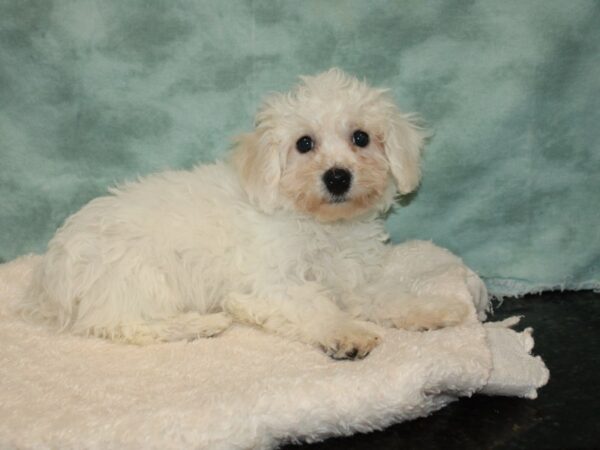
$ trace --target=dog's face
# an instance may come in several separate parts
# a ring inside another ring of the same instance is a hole
[[[321,221],[333,221],[353,218],[370,212],[383,211],[391,206],[395,192],[408,193],[417,187],[420,177],[419,161],[423,140],[423,133],[410,119],[399,111],[383,89],[374,89],[336,69],[314,77],[303,77],[301,84],[288,94],[276,94],[267,99],[257,116],[255,132],[241,136],[233,159],[245,189],[253,202],[263,210],[270,211],[279,208],[290,209],[311,215]]]

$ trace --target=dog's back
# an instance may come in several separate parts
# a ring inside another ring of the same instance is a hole
[[[26,304],[21,305],[21,312],[25,315],[80,334],[91,334],[132,341],[136,341],[135,332],[123,329],[124,324],[134,324],[171,317],[187,311],[210,313],[218,309],[219,289],[225,282],[216,278],[231,273],[231,268],[222,271],[221,266],[230,264],[227,257],[234,242],[230,216],[245,205],[244,195],[230,168],[221,162],[189,171],[165,172],[112,190],[110,195],[93,200],[68,219],[50,242],[46,253],[36,270]]]

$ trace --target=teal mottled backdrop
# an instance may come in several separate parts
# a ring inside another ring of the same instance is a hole
[[[27,252],[41,252],[54,231],[67,216],[114,183],[166,168],[183,168],[224,155],[232,135],[250,128],[255,107],[268,91],[289,89],[299,74],[311,74],[334,66],[392,89],[403,109],[420,112],[435,133],[424,160],[424,182],[413,201],[390,217],[389,228],[396,241],[415,238],[429,239],[458,253],[485,278],[492,291],[501,295],[550,288],[600,288],[600,2],[592,0],[298,1],[0,0],[0,259],[8,260]]]

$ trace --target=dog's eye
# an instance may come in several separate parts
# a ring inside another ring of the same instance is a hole
[[[313,139],[309,136],[303,136],[297,140],[296,145],[297,150],[301,153],[306,153],[310,151],[314,148],[314,143]]]
[[[369,142],[369,135],[365,132],[361,130],[355,130],[352,136],[352,141],[355,146],[362,148],[368,146]]]

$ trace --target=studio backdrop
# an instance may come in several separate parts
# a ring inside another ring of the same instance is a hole
[[[600,3],[593,0],[528,0],[300,1],[0,0],[0,260],[7,261],[27,252],[43,252],[50,237],[67,216],[112,185],[158,170],[184,168],[225,156],[234,134],[249,130],[261,98],[272,91],[289,89],[301,74],[313,74],[335,66],[379,86],[389,87],[404,111],[419,113],[433,134],[423,160],[424,178],[420,189],[389,217],[387,224],[393,240],[428,239],[462,256],[485,280],[493,294],[516,294],[553,288],[600,288]]]

